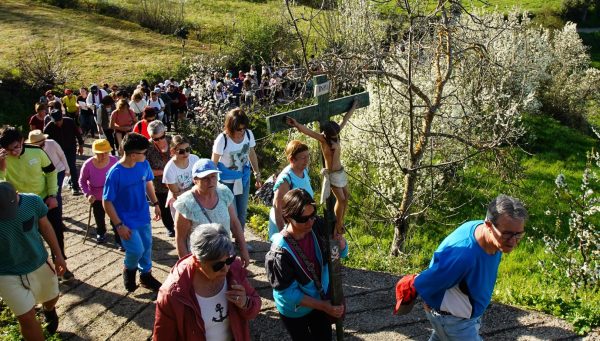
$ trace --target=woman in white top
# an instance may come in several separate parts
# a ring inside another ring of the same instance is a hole
[[[222,172],[221,178],[221,182],[227,186],[231,190],[235,197],[234,204],[240,222],[243,228],[246,222],[246,213],[248,204],[250,185],[250,167],[254,171],[256,188],[262,187],[257,157],[254,148],[256,144],[253,133],[248,129],[249,119],[240,109],[234,109],[226,114],[224,133],[218,135],[214,142],[212,153],[212,159]]]
[[[156,88],[155,90],[150,92],[150,97],[147,103],[147,105],[156,109],[157,115],[157,119],[163,122],[165,105],[163,101],[159,96],[160,88]]]
[[[163,182],[170,189],[167,198],[167,204],[170,208],[173,218],[175,218],[175,209],[172,204],[179,196],[188,190],[193,187],[192,167],[199,159],[199,157],[191,153],[189,141],[180,135],[176,135],[172,137],[170,149],[172,157],[166,164],[163,174]]]
[[[145,107],[147,106],[147,102],[143,99],[144,95],[143,91],[140,89],[136,89],[133,94],[129,103],[129,106],[131,110],[133,110],[136,115],[137,119],[140,120]]]

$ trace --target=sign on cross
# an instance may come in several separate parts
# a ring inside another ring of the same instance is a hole
[[[317,99],[317,104],[286,112],[267,117],[267,126],[270,133],[273,133],[291,128],[286,122],[287,117],[293,118],[299,123],[304,124],[317,121],[322,125],[329,121],[331,117],[340,114],[347,112],[351,109],[355,100],[357,101],[356,108],[366,107],[370,104],[368,91],[348,96],[333,100],[329,100],[330,83],[325,75],[318,75],[313,78],[314,86],[314,94]],[[334,196],[330,195],[326,202],[326,207],[324,213],[328,235],[327,238],[328,245],[325,247],[329,250],[330,256],[328,259],[331,286],[332,290],[331,297],[331,301],[333,305],[340,305],[344,303],[341,275],[341,263],[339,258],[340,252],[340,242],[332,237],[335,226],[335,216],[334,212],[335,200]],[[336,321],[336,335],[338,341],[343,340],[343,322],[341,318]],[[322,156],[323,167],[325,167],[325,162]]]

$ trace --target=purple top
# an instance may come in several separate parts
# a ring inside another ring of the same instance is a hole
[[[93,158],[90,158],[84,162],[80,172],[79,185],[82,191],[86,195],[93,195],[98,200],[102,200],[103,189],[106,179],[106,174],[112,166],[118,162],[118,160],[115,156],[109,155],[109,161],[107,165],[101,169],[96,168],[92,163]]]

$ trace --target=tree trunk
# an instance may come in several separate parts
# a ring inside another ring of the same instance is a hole
[[[410,172],[404,176],[404,188],[402,202],[398,213],[394,221],[394,236],[390,252],[392,256],[399,256],[402,252],[409,226],[408,216],[414,199],[414,192],[416,181],[416,173]]]

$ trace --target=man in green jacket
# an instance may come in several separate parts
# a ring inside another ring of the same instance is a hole
[[[19,193],[32,193],[41,197],[48,208],[48,219],[54,229],[63,258],[66,259],[64,248],[64,235],[62,219],[56,197],[58,189],[56,169],[45,152],[40,147],[31,145],[24,145],[24,138],[16,128],[8,126],[0,131],[0,180],[5,180],[11,183]],[[67,281],[73,279],[73,275],[70,271],[66,270],[62,279]],[[57,256],[53,252],[53,257]]]

